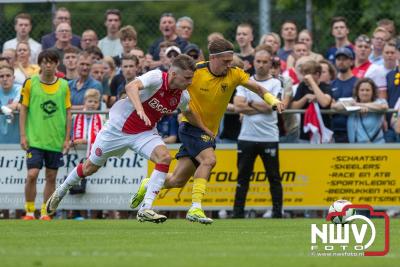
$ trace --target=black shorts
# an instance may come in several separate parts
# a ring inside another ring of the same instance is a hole
[[[40,169],[43,167],[43,163],[44,163],[46,168],[51,169],[58,169],[58,168],[63,166],[64,165],[63,154],[60,152],[56,152],[30,147],[27,151],[26,155],[27,163],[27,168],[30,169],[37,168],[35,169]]]
[[[197,168],[199,164],[195,158],[202,151],[208,148],[213,148],[214,150],[216,146],[215,139],[212,138],[201,129],[190,124],[185,122],[182,122],[179,127],[179,137],[182,143],[182,144],[176,156],[177,159],[184,157],[190,157]]]

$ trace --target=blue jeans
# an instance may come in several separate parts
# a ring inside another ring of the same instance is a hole
[[[395,132],[392,128],[390,128],[385,132],[384,133],[384,138],[386,143],[399,143],[400,141],[400,135]]]

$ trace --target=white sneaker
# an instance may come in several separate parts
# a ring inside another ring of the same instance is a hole
[[[162,223],[167,220],[167,217],[163,215],[158,214],[152,210],[150,209],[142,209],[144,210],[139,210],[137,214],[137,220],[140,222],[145,222]]]
[[[46,206],[47,214],[51,216],[52,215],[54,215],[58,206],[62,199],[62,197],[61,197],[57,194],[57,190],[56,190],[47,201],[46,204]]]

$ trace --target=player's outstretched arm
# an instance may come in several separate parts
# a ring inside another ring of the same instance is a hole
[[[135,79],[135,80],[129,83],[125,88],[127,95],[129,99],[132,103],[135,108],[138,115],[145,123],[146,126],[150,126],[151,122],[145,113],[139,96],[139,90],[142,90],[144,87],[141,81],[137,79]]]
[[[268,92],[269,91],[254,81],[252,80],[248,80],[246,84],[244,84],[245,87],[250,90],[257,94],[262,98],[263,98],[266,103],[277,110],[280,114],[284,109],[284,104],[278,99],[270,93]]]

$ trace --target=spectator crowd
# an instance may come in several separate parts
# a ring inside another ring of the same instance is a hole
[[[262,76],[278,81],[272,89],[288,109],[305,109],[305,114],[287,112],[279,115],[276,121],[278,128],[279,142],[284,143],[373,143],[399,142],[400,124],[397,119],[400,108],[400,38],[396,36],[395,22],[387,18],[378,21],[375,29],[371,29],[371,36],[361,32],[355,40],[349,40],[350,27],[345,17],[333,17],[331,21],[332,46],[325,49],[325,53],[320,54],[314,51],[312,33],[306,29],[299,29],[295,21],[285,21],[281,26],[279,33],[272,32],[263,34],[258,42],[254,37],[252,25],[245,23],[237,25],[235,40],[238,48],[232,67],[242,68],[257,82],[255,66],[263,62],[255,62],[255,54],[261,47],[271,53]],[[54,31],[41,37],[40,42],[31,38],[32,24],[31,16],[27,13],[20,13],[14,18],[16,38],[4,42],[0,60],[0,144],[21,143],[18,111],[24,101],[21,92],[27,82],[44,72],[38,59],[42,51],[51,51],[59,57],[55,77],[67,81],[72,111],[107,110],[118,100],[126,97],[125,86],[138,76],[154,69],[168,71],[172,61],[178,54],[187,54],[197,62],[203,61],[205,56],[199,45],[190,41],[195,29],[193,19],[187,16],[176,19],[172,13],[165,13],[160,16],[159,26],[160,36],[145,50],[140,48],[140,35],[133,25],[121,25],[123,13],[116,9],[108,9],[103,16],[107,34],[102,38],[92,29],[86,29],[80,36],[73,32],[70,11],[62,7],[57,9],[52,20]],[[238,87],[240,104],[235,103],[233,95],[221,125],[218,138],[219,143],[236,143],[241,130],[242,120],[246,122],[251,115],[248,110],[254,109],[258,112],[268,114],[271,110],[259,111],[250,97],[246,97]],[[99,116],[89,117],[78,115],[73,118],[70,141],[71,145],[84,144],[90,147],[96,134],[104,123],[104,118]],[[180,114],[168,114],[157,124],[157,128],[165,143],[169,144],[179,142],[178,129]],[[219,32],[210,32],[205,43],[225,36]],[[334,109],[337,113],[319,115],[320,110]],[[97,132],[83,133],[82,128]],[[387,109],[396,109],[395,113],[387,113]],[[85,127],[86,124],[99,127]]]
[[[270,64],[270,73],[281,82],[280,98],[284,101],[287,109],[306,109],[306,115],[289,113],[278,116],[280,142],[323,142],[346,143],[350,142],[377,143],[399,141],[400,127],[397,122],[397,112],[384,114],[388,108],[396,110],[400,109],[399,78],[400,41],[396,37],[396,29],[394,21],[385,18],[379,21],[371,36],[362,33],[354,40],[349,40],[350,28],[345,17],[333,17],[331,21],[332,46],[326,49],[326,53],[320,54],[313,51],[313,37],[311,32],[306,29],[300,30],[294,21],[285,21],[281,26],[280,33],[271,32],[262,35],[259,41],[255,40],[252,25],[245,23],[237,25],[236,36],[237,51],[234,66],[243,68],[250,76],[254,75],[254,53],[257,45],[270,45],[273,55]],[[55,51],[59,58],[56,76],[67,80],[70,92],[71,109],[77,111],[84,109],[85,93],[93,88],[99,92],[101,97],[98,110],[107,110],[120,98],[126,97],[124,89],[126,84],[148,71],[156,68],[167,72],[173,58],[180,54],[187,54],[198,62],[204,60],[204,54],[199,45],[191,42],[195,22],[187,16],[176,19],[172,13],[161,14],[159,25],[160,37],[153,42],[147,50],[139,49],[140,37],[133,25],[121,25],[122,13],[116,9],[110,9],[105,12],[104,21],[107,35],[100,39],[94,29],[87,29],[80,35],[74,34],[71,25],[71,12],[62,6],[55,11],[53,22],[54,31],[43,36],[39,42],[31,38],[32,25],[31,16],[27,13],[20,13],[14,18],[16,37],[4,43],[0,61],[0,99],[1,103],[0,128],[0,143],[19,143],[19,117],[14,111],[19,109],[20,93],[25,81],[41,71],[37,61],[40,52],[46,50]],[[241,126],[241,116],[233,104],[233,95],[220,129],[218,142],[225,143],[237,142]],[[179,142],[177,131],[179,123],[179,114],[171,114],[162,119],[158,125],[159,132],[167,144]],[[314,103],[321,109],[334,109],[338,114],[324,115],[317,127],[323,129],[321,138],[315,138],[315,131],[305,132],[304,126],[313,124],[310,105]],[[357,98],[357,85],[364,82],[370,84],[372,91],[368,101]],[[212,32],[207,37],[206,43],[216,38],[224,38],[223,33]],[[351,110],[352,114],[345,114],[339,110]]]

